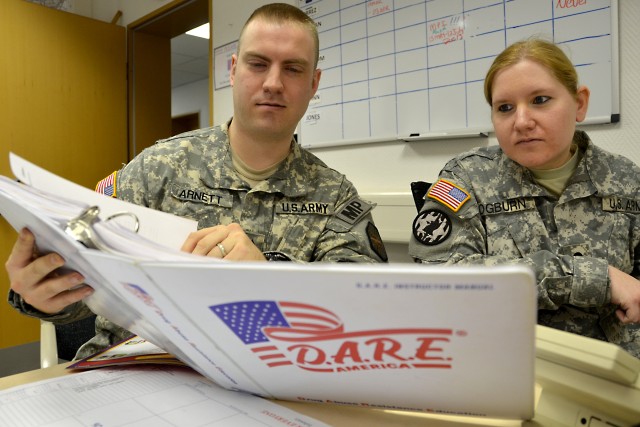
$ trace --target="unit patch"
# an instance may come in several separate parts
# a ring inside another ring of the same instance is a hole
[[[430,246],[438,245],[446,240],[450,236],[452,229],[452,222],[448,215],[441,211],[436,209],[428,209],[418,214],[413,222],[413,234],[417,241],[425,245]]]
[[[369,242],[372,249],[384,262],[388,262],[388,256],[384,244],[377,228],[373,223],[369,222],[366,228],[366,232],[369,239]]]
[[[451,182],[444,179],[440,179],[433,185],[432,185],[427,193],[427,197],[431,198],[438,201],[456,212],[462,207],[462,205],[470,199],[469,193]]]

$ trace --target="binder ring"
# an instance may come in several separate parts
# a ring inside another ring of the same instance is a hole
[[[94,232],[92,227],[94,223],[100,221],[98,215],[100,211],[98,206],[91,206],[85,210],[78,216],[68,221],[65,232],[70,235],[86,247],[110,252],[110,249],[100,239]],[[130,212],[118,212],[108,217],[105,222],[119,216],[132,216],[135,221],[134,229],[136,233],[139,228],[139,221],[137,216]]]
[[[108,221],[121,216],[128,216],[133,218],[134,220],[134,232],[138,233],[139,227],[139,220],[137,216],[133,213],[131,212],[121,211],[123,212],[118,212],[111,215],[106,218],[105,221]]]

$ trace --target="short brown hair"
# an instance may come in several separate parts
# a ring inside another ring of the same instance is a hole
[[[549,41],[537,38],[533,38],[517,42],[509,46],[496,57],[489,69],[486,75],[484,85],[484,92],[485,98],[490,105],[492,105],[492,89],[496,74],[503,69],[516,64],[521,61],[527,59],[535,62],[541,65],[550,71],[559,82],[566,87],[570,94],[577,96],[578,84],[578,75],[572,63],[563,51],[555,44]]]
[[[316,24],[314,20],[297,7],[284,3],[271,3],[257,8],[251,15],[245,23],[241,31],[238,44],[238,52],[239,52],[243,35],[249,23],[257,19],[262,19],[266,21],[280,24],[289,22],[298,24],[307,29],[312,36],[314,42],[315,54],[315,61],[314,68],[317,67],[319,56],[319,38]]]

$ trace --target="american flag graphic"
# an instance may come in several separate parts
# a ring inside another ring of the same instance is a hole
[[[116,197],[115,190],[115,186],[117,171],[115,171],[107,177],[100,181],[96,186],[95,191],[102,194],[112,197]]]
[[[427,196],[443,203],[451,208],[456,213],[460,208],[471,196],[466,192],[452,183],[443,179],[439,179],[428,191]]]
[[[278,348],[270,342],[271,338],[281,341],[303,342],[329,338],[341,334],[344,328],[342,321],[332,312],[321,307],[296,302],[256,301],[242,301],[212,306],[210,308],[243,343],[249,345],[252,351],[270,367],[292,364]]]

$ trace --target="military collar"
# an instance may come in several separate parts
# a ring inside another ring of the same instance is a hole
[[[500,149],[499,168],[501,176],[498,180],[496,188],[498,194],[504,199],[514,198],[513,188],[521,188],[521,197],[536,197],[545,196],[549,194],[545,188],[534,184],[533,176],[529,170],[512,160]]]
[[[203,156],[198,168],[201,181],[209,188],[222,188],[234,190],[250,190],[247,184],[237,172],[233,165],[228,129],[232,118],[225,123],[214,128],[207,141],[203,144],[202,151]],[[279,192],[287,196],[292,197],[303,195],[309,192],[308,184],[309,178],[306,164],[301,147],[292,138],[292,147],[289,154],[281,164],[274,174],[265,181],[257,185],[254,190],[273,192]]]

